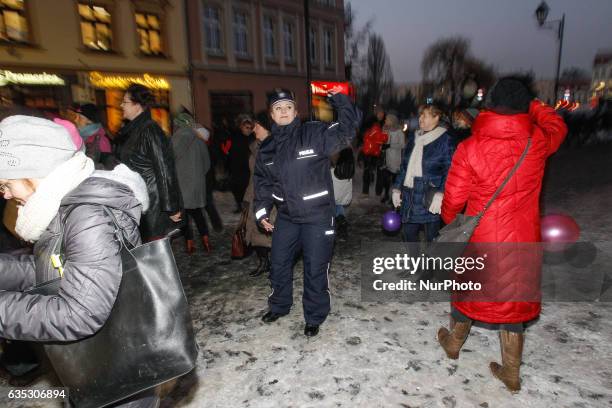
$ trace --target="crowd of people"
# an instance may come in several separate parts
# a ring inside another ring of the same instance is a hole
[[[362,200],[369,196],[371,183],[382,204],[400,212],[403,241],[435,240],[442,225],[451,223],[461,211],[472,216],[481,210],[527,147],[526,159],[481,220],[472,238],[473,242],[539,242],[539,197],[546,158],[561,145],[567,129],[555,111],[536,99],[531,87],[519,77],[502,78],[490,91],[483,112],[472,109],[457,112],[449,119],[443,107],[429,103],[418,108],[418,127],[405,129],[397,114],[377,105],[372,117],[362,123],[362,112],[336,88],[329,92],[329,102],[337,114],[334,123],[300,121],[296,99],[290,90],[276,89],[270,94],[267,111],[253,115],[246,113],[235,118],[235,130],[217,137],[185,110],[173,118],[173,135],[166,135],[150,114],[154,96],[145,86],[134,84],[126,90],[121,104],[125,123],[116,136],[107,132],[101,122],[99,109],[93,104],[73,105],[65,117],[45,118],[34,112],[6,112],[0,126],[0,194],[17,204],[15,232],[24,241],[34,245],[33,255],[0,254],[0,338],[29,341],[75,341],[94,334],[104,323],[113,304],[121,274],[118,249],[107,213],[99,209],[100,202],[112,209],[128,239],[134,245],[162,238],[182,229],[187,254],[193,254],[200,244],[207,255],[213,250],[209,225],[221,232],[224,223],[214,204],[213,188],[220,186],[214,172],[227,173],[236,213],[244,213],[247,243],[257,257],[249,276],[267,275],[272,289],[262,321],[269,324],[288,314],[293,304],[293,270],[296,258],[301,252],[304,268],[304,335],[316,336],[331,310],[329,275],[336,236],[349,239],[347,208],[353,200],[353,182],[356,164],[363,168]],[[524,339],[524,324],[540,315],[539,302],[452,302],[450,327],[439,330],[437,339],[449,358],[457,358],[474,320],[484,322],[500,331],[503,364],[491,363],[491,372],[512,391],[520,390],[519,370]],[[60,243],[65,247],[62,291],[56,298],[22,293],[26,288],[49,279],[54,271],[47,260]],[[497,279],[507,279],[513,268],[498,264],[493,272]],[[199,240],[194,239],[193,223],[197,228]],[[150,403],[150,394],[139,396]]]

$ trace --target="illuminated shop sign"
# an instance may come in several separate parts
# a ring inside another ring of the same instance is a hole
[[[0,86],[4,86],[9,84],[32,85],[53,85],[60,86],[65,85],[65,81],[57,75],[53,74],[49,74],[45,72],[41,73],[17,73],[7,70],[0,70]]]
[[[170,88],[169,82],[163,77],[155,76],[149,74],[137,75],[109,75],[98,72],[89,72],[89,80],[94,87],[116,89],[126,89],[132,84],[136,83],[147,87],[151,89],[158,89],[169,90]]]

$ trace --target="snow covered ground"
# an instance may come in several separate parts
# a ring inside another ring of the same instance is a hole
[[[229,192],[216,195],[227,225],[225,232],[211,235],[214,252],[210,257],[199,252],[190,258],[184,254],[182,242],[175,242],[176,254],[190,304],[200,352],[197,370],[179,380],[177,387],[161,402],[164,407],[527,407],[612,407],[612,303],[566,303],[544,304],[541,319],[527,330],[522,371],[523,390],[513,396],[489,373],[489,361],[500,361],[499,343],[496,332],[478,328],[473,329],[457,361],[447,359],[435,340],[438,327],[448,323],[447,303],[364,303],[360,295],[360,253],[362,240],[395,240],[381,233],[379,219],[385,208],[373,194],[364,198],[356,181],[353,205],[350,209],[350,239],[337,242],[330,278],[332,293],[332,312],[316,338],[308,339],[303,336],[303,315],[301,305],[302,263],[295,265],[295,306],[290,315],[267,326],[260,321],[269,291],[266,277],[251,278],[246,275],[254,265],[255,257],[231,262],[229,255],[231,234],[238,217],[228,212],[233,208]],[[611,149],[591,148],[560,153],[551,164],[544,201],[546,211],[563,211],[573,216],[582,228],[582,240],[605,241],[611,238],[612,170]],[[25,404],[7,401],[7,384],[0,381],[0,403],[4,406],[57,406],[43,403]],[[54,380],[51,374],[41,379],[34,387],[48,387]]]

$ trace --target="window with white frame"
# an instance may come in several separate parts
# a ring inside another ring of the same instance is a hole
[[[248,16],[245,11],[239,10],[235,10],[234,13],[233,25],[234,47],[234,51],[236,55],[241,56],[248,56],[249,53],[248,48]]]
[[[333,29],[326,28],[323,33],[323,58],[325,66],[333,66],[334,58],[334,33]]]
[[[272,16],[264,16],[263,23],[264,47],[264,54],[266,58],[271,59],[276,58],[275,30],[274,20]]]
[[[283,21],[283,31],[284,53],[284,58],[286,62],[295,62],[295,40],[294,35],[295,31],[293,21]]]
[[[221,28],[221,10],[217,7],[210,5],[205,5],[203,12],[205,42],[206,50],[210,53],[215,53],[219,54],[222,53]]]
[[[310,61],[313,63],[317,61],[318,59],[318,31],[316,27],[312,26],[310,26],[309,40],[310,56]]]

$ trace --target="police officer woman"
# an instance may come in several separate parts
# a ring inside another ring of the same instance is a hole
[[[256,160],[254,175],[255,192],[254,209],[256,220],[265,230],[272,232],[271,267],[270,277],[272,292],[268,299],[269,310],[262,318],[263,322],[270,323],[288,314],[293,302],[293,266],[295,257],[300,249],[303,253],[304,277],[303,309],[306,324],[304,334],[309,337],[318,335],[319,326],[326,318],[330,310],[330,296],[328,282],[328,274],[333,251],[335,206],[330,169],[330,156],[349,145],[354,137],[361,120],[361,113],[346,96],[334,89],[329,92],[329,100],[337,113],[338,121],[333,123],[309,122],[302,124],[299,119],[294,96],[290,91],[278,89],[269,98],[270,114],[273,121],[272,134],[262,144]],[[269,222],[269,215],[273,206],[277,206],[278,216],[274,226]]]

